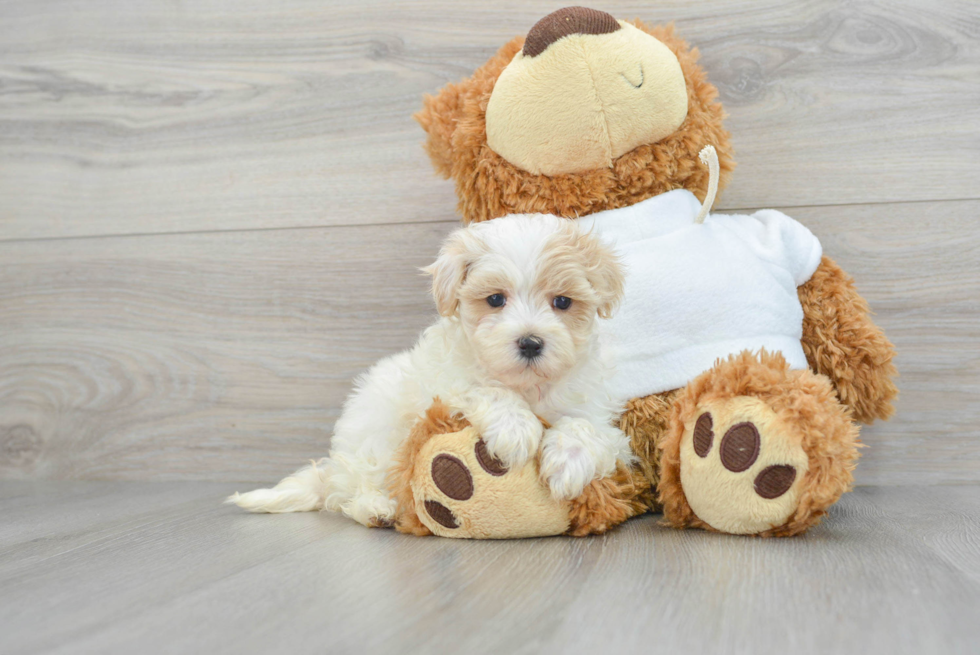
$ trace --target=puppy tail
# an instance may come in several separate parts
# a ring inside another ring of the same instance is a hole
[[[242,494],[236,492],[225,500],[225,504],[234,504],[251,512],[262,513],[281,513],[311,511],[323,509],[328,491],[329,477],[327,473],[329,459],[324,458],[316,462],[314,461],[282,480],[273,488],[258,489]]]

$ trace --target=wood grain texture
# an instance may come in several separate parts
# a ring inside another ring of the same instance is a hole
[[[436,314],[423,277],[417,274],[455,223],[420,224],[58,240],[0,243],[0,478],[275,480],[311,458],[326,455],[332,425],[354,376],[380,358],[408,347]],[[980,239],[976,224],[980,201],[937,202],[802,208],[791,213],[814,230],[829,252],[855,277],[899,351],[901,397],[895,419],[864,429],[865,450],[857,475],[861,485],[980,481],[980,274],[975,266]]]
[[[422,94],[469,73],[507,39],[556,6],[550,3],[363,2],[161,2],[0,2],[0,478],[275,479],[307,459],[325,454],[332,425],[356,372],[410,344],[435,313],[416,268],[427,263],[453,224],[451,185],[435,179],[420,147],[421,133],[410,118]],[[780,206],[811,226],[831,255],[856,277],[898,349],[902,395],[895,420],[868,428],[860,484],[980,482],[980,290],[977,180],[980,169],[980,18],[971,3],[859,3],[725,2],[606,3],[603,8],[621,16],[676,22],[696,45],[730,112],[741,168],[721,204],[726,207]]]
[[[422,132],[410,118],[424,95],[469,74],[506,41],[561,4],[550,1],[507,0],[490,4],[449,0],[346,2],[338,0],[212,0],[190,3],[143,0],[53,1],[7,0],[0,4],[0,239],[439,221],[453,218],[452,188],[435,177],[421,149]],[[879,2],[815,0],[806,3],[666,0],[662,2],[603,2],[602,8],[618,16],[658,22],[676,21],[681,33],[701,49],[704,64],[726,104],[741,167],[721,206],[744,208],[976,198],[980,157],[980,17],[972,0]]]
[[[835,258],[854,278],[876,314],[875,319],[896,346],[899,394],[895,418],[863,428],[861,438],[870,447],[863,451],[856,479],[862,484],[937,483],[980,480],[980,318],[980,270],[977,266],[980,238],[977,219],[980,205],[976,200],[793,209],[790,214],[811,228],[820,239],[826,253]]]
[[[633,520],[604,537],[475,542],[404,536],[389,530],[370,530],[333,514],[250,515],[216,502],[234,488],[215,483],[22,483],[0,482],[0,579],[1,651],[5,653],[326,652],[593,653],[597,652],[774,653],[974,653],[980,634],[975,618],[980,610],[980,486],[862,488],[844,497],[824,524],[793,540],[765,540],[663,528],[653,516]]]
[[[0,244],[0,316],[3,346],[0,350],[0,475],[83,478],[169,478],[258,479],[269,477],[326,452],[331,429],[354,376],[382,357],[410,346],[436,313],[419,266],[429,263],[442,238],[455,224],[441,224],[265,231],[51,241]]]

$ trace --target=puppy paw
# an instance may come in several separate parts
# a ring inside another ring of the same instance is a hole
[[[582,493],[586,485],[596,478],[599,470],[615,468],[615,458],[611,456],[610,461],[602,462],[594,451],[597,438],[594,426],[584,419],[562,418],[551,428],[546,431],[542,445],[540,474],[547,482],[554,498],[562,500],[576,497]]]
[[[367,527],[384,528],[393,527],[396,515],[397,502],[380,492],[370,492],[356,495],[348,502],[343,504],[340,508],[343,514]]]
[[[489,453],[509,468],[521,467],[531,459],[538,450],[544,430],[542,423],[531,410],[518,409],[513,411],[500,414],[483,427],[482,433]]]

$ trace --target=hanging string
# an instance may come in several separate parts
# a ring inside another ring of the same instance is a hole
[[[717,153],[714,146],[708,145],[703,148],[699,153],[699,158],[702,163],[708,167],[709,175],[709,183],[707,192],[705,199],[695,220],[695,224],[702,224],[712,207],[718,190],[718,181],[720,173],[720,168]]]

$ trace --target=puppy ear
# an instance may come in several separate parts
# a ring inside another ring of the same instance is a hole
[[[451,316],[456,313],[459,302],[459,289],[465,281],[467,270],[476,253],[475,237],[465,227],[452,233],[443,244],[438,257],[434,263],[420,270],[432,276],[432,293],[441,316]]]
[[[624,295],[625,278],[622,264],[614,251],[593,235],[585,235],[591,243],[586,249],[588,265],[588,278],[599,299],[599,305],[597,311],[600,318],[609,319],[618,307]]]

